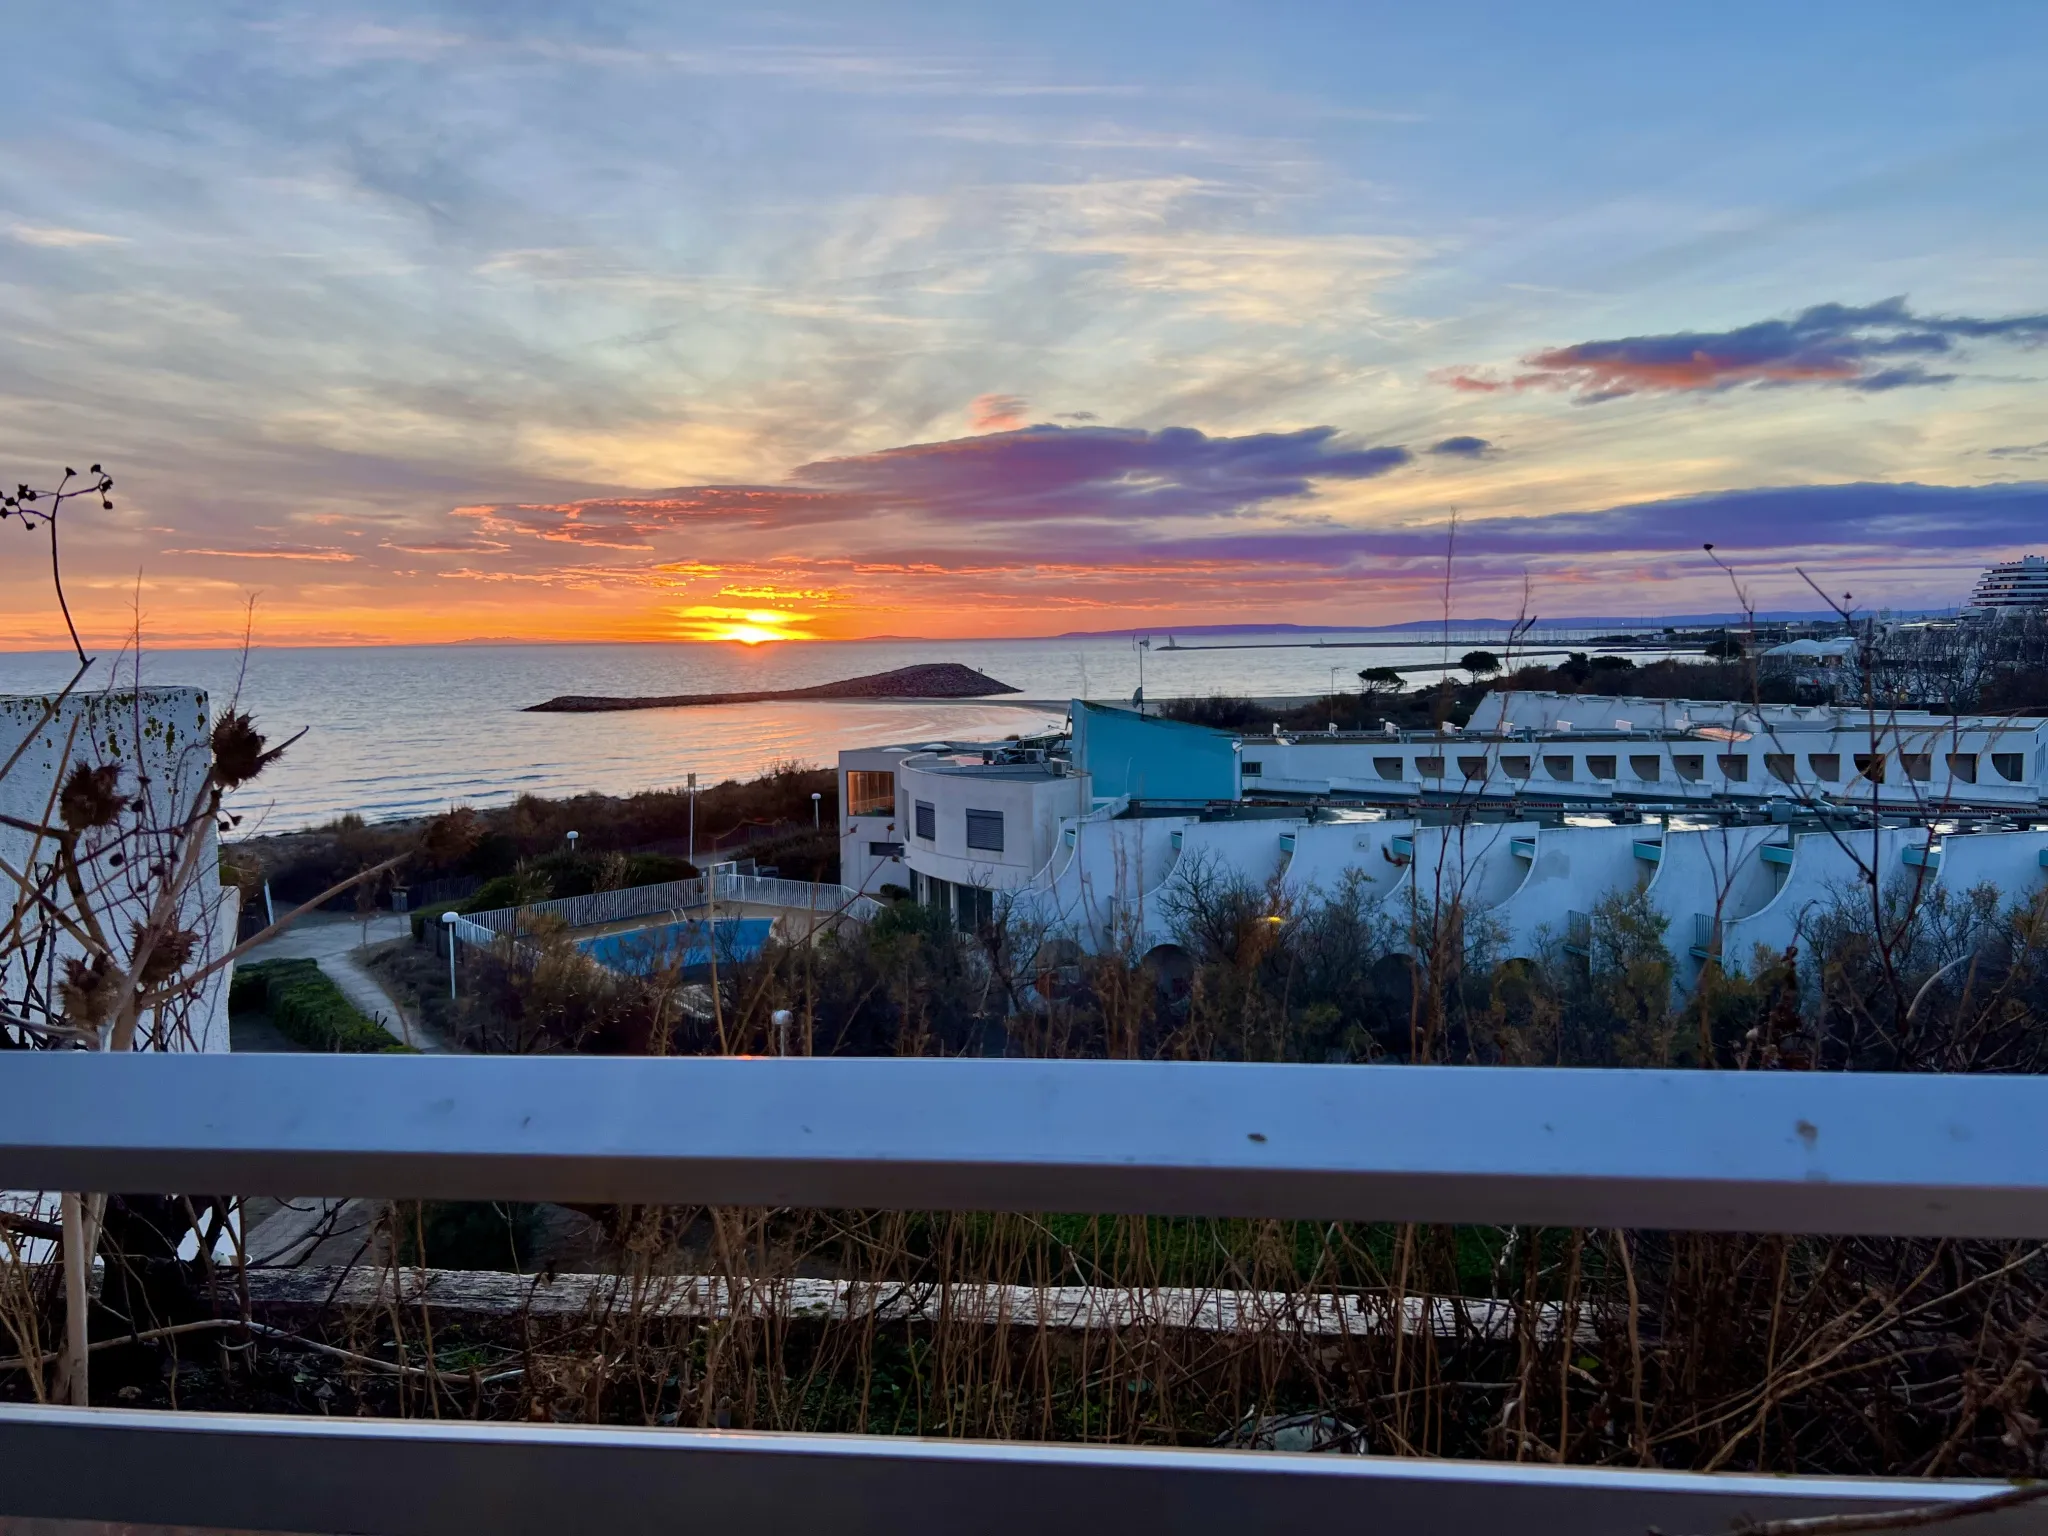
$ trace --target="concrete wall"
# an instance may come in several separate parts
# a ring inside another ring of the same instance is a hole
[[[0,697],[0,763],[22,750],[0,785],[0,812],[36,824],[53,814],[52,793],[75,766],[120,765],[118,791],[132,802],[115,827],[89,833],[80,841],[87,885],[97,892],[101,922],[124,963],[132,928],[145,917],[148,863],[171,854],[173,843],[165,834],[136,832],[182,822],[191,812],[210,764],[208,703],[203,691],[190,688],[151,688],[73,696],[45,723],[46,696]],[[200,935],[194,968],[231,946],[235,914],[218,881],[218,845],[210,826],[179,910],[179,924]],[[178,1016],[143,1020],[144,1048],[219,1051],[228,1049],[226,1009],[227,975],[223,971]],[[41,963],[31,975],[22,954],[36,950],[33,938],[0,967],[0,994],[17,1002],[26,988],[53,997],[65,958],[82,956],[84,948],[52,923]],[[46,855],[31,833],[0,826],[0,857],[17,870]]]
[[[907,832],[905,862],[914,873],[952,883],[1008,892],[1025,886],[1052,860],[1064,820],[1079,814],[1082,785],[1078,779],[1032,768],[957,771],[950,761],[929,754],[904,758],[898,777],[900,824]],[[968,811],[994,812],[1003,818],[1003,846],[1000,851],[967,846]],[[923,838],[917,832],[917,805],[931,805],[934,837]]]
[[[910,870],[903,858],[876,853],[873,845],[907,843],[908,829],[902,818],[904,801],[899,784],[886,814],[853,815],[847,777],[855,771],[899,774],[901,762],[914,749],[893,747],[842,750],[839,755],[839,827],[841,884],[872,895],[885,883],[910,888]]]
[[[1523,841],[1534,845],[1527,857],[1528,874],[1515,891],[1488,912],[1489,923],[1501,946],[1501,958],[1542,958],[1553,945],[1566,942],[1576,913],[1589,916],[1592,908],[1608,897],[1638,889],[1649,880],[1653,867],[1636,857],[1634,846],[1645,830],[1638,826],[1541,827]]]

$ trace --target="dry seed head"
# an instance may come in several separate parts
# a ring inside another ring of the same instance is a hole
[[[193,931],[180,929],[161,935],[153,945],[137,979],[143,986],[152,986],[168,979],[186,966],[197,949],[198,937]],[[138,924],[135,930],[135,947],[140,948],[144,940],[144,930]]]
[[[97,1032],[113,1014],[118,1000],[119,974],[113,969],[105,955],[95,955],[90,963],[74,956],[64,960],[65,976],[58,989],[64,1017],[81,1035]]]
[[[211,741],[216,779],[223,787],[232,788],[253,779],[265,765],[265,738],[254,727],[249,714],[240,712],[229,712],[222,715],[213,728]]]
[[[117,792],[120,769],[118,764],[108,763],[97,767],[77,766],[67,779],[59,795],[59,814],[64,825],[73,832],[110,825],[128,804],[128,798]]]

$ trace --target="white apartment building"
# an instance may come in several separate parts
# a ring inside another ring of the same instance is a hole
[[[2048,557],[2029,555],[2017,560],[1998,564],[1986,569],[1975,585],[1969,607],[1976,609],[1996,612],[2020,609],[2048,609]]]
[[[2010,903],[2039,890],[2048,853],[2048,721],[1922,714],[1529,693],[1495,693],[1462,731],[1189,736],[1190,727],[1075,703],[1082,729],[1068,742],[910,746],[842,752],[842,878],[872,893],[887,882],[971,925],[998,910],[1090,948],[1136,943],[1141,952],[1173,949],[1175,892],[1192,879],[1227,879],[1304,900],[1351,886],[1410,932],[1454,904],[1471,940],[1502,958],[1578,944],[1603,898],[1642,890],[1669,925],[1667,941],[1687,981],[1712,958],[1734,969],[1793,945],[1808,914],[1872,878],[1961,892],[1989,883]],[[1165,798],[1131,791],[1163,784]]]

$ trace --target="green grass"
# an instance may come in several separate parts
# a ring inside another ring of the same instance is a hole
[[[355,1053],[407,1053],[413,1049],[395,1040],[381,1025],[361,1013],[312,959],[279,959],[236,967],[230,989],[230,1013],[263,1010],[282,1033],[308,1050]]]

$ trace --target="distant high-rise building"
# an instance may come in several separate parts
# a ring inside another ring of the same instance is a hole
[[[2048,608],[2048,556],[2028,555],[2019,560],[2001,563],[1988,568],[1979,579],[1974,589],[1970,606],[1982,610],[2035,609]]]

